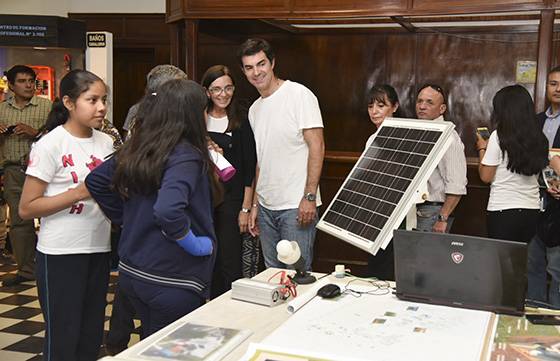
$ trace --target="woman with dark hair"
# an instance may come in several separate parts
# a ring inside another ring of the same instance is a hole
[[[208,99],[208,107],[207,129],[210,137],[223,150],[225,158],[234,166],[237,171],[234,177],[223,184],[224,188],[224,199],[222,203],[216,206],[214,213],[215,228],[218,244],[218,250],[212,285],[212,297],[216,297],[229,290],[233,281],[242,277],[242,234],[248,232],[249,213],[257,210],[252,208],[253,186],[256,163],[256,154],[254,136],[248,121],[246,110],[242,110],[234,96],[235,89],[234,80],[228,68],[223,65],[216,65],[209,68],[202,77],[201,85],[205,88]]]
[[[41,218],[41,228],[38,235],[36,258],[36,275],[39,298],[45,322],[45,340],[43,356],[45,360],[96,360],[102,340],[107,288],[109,279],[110,225],[96,203],[92,200],[83,182],[88,174],[113,152],[113,141],[109,136],[94,129],[100,127],[107,111],[107,88],[103,81],[93,73],[82,70],[73,70],[64,76],[60,83],[60,98],[55,101],[42,134],[31,150],[19,210],[22,219]]]
[[[385,84],[378,84],[380,85],[375,85],[368,91],[367,98],[367,108],[370,121],[376,126],[376,131],[382,124],[386,117],[402,117],[398,95],[392,86]],[[366,147],[369,147],[375,134],[372,134],[366,143]]]
[[[367,100],[367,107],[370,120],[376,127],[376,131],[369,138],[366,143],[366,150],[372,143],[376,133],[386,117],[401,117],[400,106],[398,96],[395,90],[391,85],[384,84],[375,85],[368,91]],[[368,275],[383,280],[394,280],[394,253],[392,241],[385,250],[380,249],[375,256],[370,255],[368,259]]]
[[[536,226],[539,213],[539,189],[537,176],[548,163],[548,141],[536,121],[533,102],[529,93],[525,88],[519,85],[512,85],[504,88],[497,92],[493,99],[492,125],[496,128],[487,141],[477,134],[477,148],[479,155],[479,174],[482,181],[490,184],[490,195],[487,208],[487,221],[488,235],[493,238],[517,241],[528,243],[536,232]]]
[[[209,174],[213,171],[207,147],[205,120],[206,96],[201,86],[189,80],[177,79],[164,83],[153,93],[146,95],[139,105],[134,131],[128,141],[109,159],[88,176],[86,184],[91,194],[111,221],[116,224],[122,224],[122,231],[119,243],[119,287],[130,299],[142,321],[143,337],[150,335],[200,306],[209,296],[210,281],[215,257],[215,237],[213,227]]]

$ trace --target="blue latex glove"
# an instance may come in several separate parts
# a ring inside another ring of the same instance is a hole
[[[207,256],[212,254],[213,249],[213,245],[211,239],[207,237],[203,236],[198,237],[193,234],[192,230],[189,230],[188,234],[184,238],[177,240],[177,243],[188,253],[194,256]]]

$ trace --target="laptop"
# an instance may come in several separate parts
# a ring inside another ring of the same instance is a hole
[[[523,314],[527,282],[527,244],[518,242],[500,240],[460,235],[414,231],[394,230],[394,241],[396,294],[399,299],[410,301],[484,310],[499,313],[518,315]]]

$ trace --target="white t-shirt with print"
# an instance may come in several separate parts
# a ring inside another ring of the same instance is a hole
[[[323,124],[318,101],[314,94],[304,86],[298,83],[287,80],[269,97],[257,99],[249,109],[249,120],[255,136],[259,173],[256,191],[259,197],[259,203],[269,210],[281,210],[297,208],[304,194],[307,175],[307,166],[309,149],[303,135],[303,130],[313,128],[323,128]],[[318,188],[317,193],[317,206],[322,205]]]
[[[494,211],[519,208],[528,209],[539,209],[539,189],[537,175],[528,176],[512,172],[507,169],[508,159],[507,154],[503,153],[500,147],[497,131],[493,131],[489,139],[486,151],[481,163],[487,166],[497,166],[495,176],[490,188],[490,195],[487,208],[488,211]]]
[[[107,135],[94,129],[92,136],[88,138],[78,138],[73,136],[62,126],[58,126],[47,134],[34,144],[30,153],[29,162],[26,174],[37,178],[48,183],[44,195],[48,197],[57,195],[84,182],[86,176],[108,156],[113,152],[113,140]],[[40,252],[53,255],[106,252],[110,251],[110,223],[94,200],[90,198],[51,215],[41,218],[41,226],[38,238],[37,248]]]

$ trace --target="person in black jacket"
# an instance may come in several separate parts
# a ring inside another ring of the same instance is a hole
[[[235,89],[234,80],[228,68],[223,65],[216,65],[211,67],[204,73],[201,83],[206,90],[208,98],[208,108],[207,128],[210,138],[223,150],[225,158],[236,168],[236,175],[224,184],[224,198],[222,203],[216,206],[214,213],[215,228],[218,244],[218,250],[212,285],[212,298],[217,297],[230,289],[233,281],[242,277],[242,234],[248,232],[248,226],[249,214],[252,210],[253,184],[256,166],[256,155],[254,135],[248,121],[246,109],[242,108],[234,96]]]
[[[541,235],[538,232],[529,245],[528,256],[528,289],[527,298],[532,301],[546,302],[555,307],[560,308],[560,246],[551,247],[547,247],[544,242]],[[539,124],[548,140],[549,148],[560,148],[560,132],[558,131],[560,126],[560,67],[555,67],[549,72],[547,80],[547,89],[546,93],[550,106],[546,111],[538,114],[537,117]],[[546,192],[542,192],[544,204],[546,210],[541,219],[545,219],[546,213],[560,204],[560,193],[549,188]],[[551,282],[547,291],[547,272],[551,277]],[[538,230],[543,227],[537,227]]]
[[[119,244],[119,280],[121,289],[129,297],[141,319],[143,330],[142,338],[148,336],[200,306],[209,296],[211,277],[216,251],[209,173],[213,171],[207,147],[205,118],[206,98],[203,88],[193,81],[178,79],[165,82],[153,93],[146,95],[139,108],[135,129],[130,139],[108,160],[86,178],[86,186],[105,214],[114,224],[122,224],[122,232]]]

